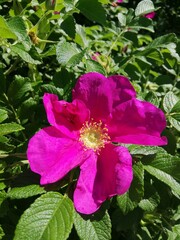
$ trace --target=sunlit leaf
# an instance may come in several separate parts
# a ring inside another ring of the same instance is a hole
[[[47,240],[51,239],[56,240],[63,240],[67,239],[70,233],[73,223],[74,212],[73,205],[71,201],[67,196],[63,196],[56,192],[48,192],[37,199],[22,215],[16,228],[14,240]]]
[[[7,111],[6,110],[0,109],[0,123],[7,119],[8,117]]]
[[[142,15],[155,11],[154,5],[152,1],[150,0],[143,0],[139,2],[135,10],[135,15],[137,16]]]
[[[12,32],[5,19],[1,16],[0,17],[0,36],[3,38],[15,39],[17,38],[15,34]]]
[[[24,129],[22,126],[16,123],[3,123],[5,124],[0,124],[0,135],[6,135],[11,133],[20,131]]]
[[[176,194],[180,195],[180,184],[170,175],[154,167],[148,165],[143,167],[145,168],[144,169],[159,180],[163,182],[169,186]]]
[[[7,194],[8,197],[12,199],[19,199],[26,198],[41,194],[46,192],[43,187],[41,187],[38,185],[27,185],[29,186],[20,187],[16,187],[11,189]]]

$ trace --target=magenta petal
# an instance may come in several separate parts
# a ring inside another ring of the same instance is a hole
[[[59,101],[57,96],[53,94],[51,94],[45,93],[43,99],[44,105],[47,115],[48,120],[51,125],[54,126],[68,136],[73,137],[73,133],[76,137],[77,133],[77,130],[79,130],[84,122],[89,119],[89,111],[86,107],[83,102],[79,100],[75,100],[71,103],[69,103],[63,100]]]
[[[125,77],[120,75],[116,75],[108,77],[108,82],[109,80],[111,91],[112,89],[113,104],[113,108],[120,104],[129,100],[136,97],[136,93],[128,78]]]
[[[133,176],[132,165],[132,160],[131,156],[126,148],[122,147],[116,147],[108,143],[98,156],[98,161],[96,155],[94,154],[87,160],[81,166],[81,171],[80,175],[74,195],[74,201],[76,209],[80,212],[86,214],[90,214],[95,212],[107,198],[111,197],[118,194],[122,194],[126,192],[129,188],[132,181]]]
[[[86,158],[87,153],[84,151],[82,146],[76,141],[66,137],[59,131],[53,127],[48,127],[41,130],[34,135],[30,140],[28,146],[27,155],[30,165],[31,170],[41,175],[41,184],[47,184],[55,182],[59,180],[66,175],[69,171],[83,162]]]
[[[152,19],[155,17],[155,12],[151,12],[147,14],[145,14],[146,19],[147,18]]]
[[[109,127],[109,134],[111,137],[112,141],[116,142],[132,144],[151,145],[164,145],[168,143],[165,137],[161,137],[161,132],[165,129],[166,125],[166,121],[164,113],[159,109],[152,104],[147,102],[138,100],[137,99],[133,99],[120,105],[115,109],[113,113],[112,120],[109,124],[108,129]]]
[[[90,111],[91,113],[91,117],[95,119],[96,120],[106,120],[112,110],[112,93],[108,79],[100,73],[91,72],[81,76],[78,80],[73,91],[73,99],[79,99],[84,102],[87,107]]]
[[[88,159],[82,164],[80,168],[81,170],[80,174],[75,191],[74,192],[74,203],[76,210],[82,213],[86,214],[90,214],[94,212],[99,208],[101,203],[98,204],[93,198],[92,193],[93,195],[93,188],[95,179],[97,172],[97,156],[92,150],[92,153]]]

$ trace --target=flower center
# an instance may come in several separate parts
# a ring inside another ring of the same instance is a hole
[[[93,122],[93,118],[91,122],[85,122],[83,125],[83,126],[80,131],[80,139],[78,139],[82,142],[86,149],[91,149],[96,152],[98,153],[101,148],[104,148],[105,144],[109,142],[110,141],[110,137],[108,135],[108,130],[107,128],[101,121],[97,122]]]

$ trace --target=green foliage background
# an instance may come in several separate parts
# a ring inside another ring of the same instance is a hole
[[[158,0],[153,2],[149,0],[137,1],[130,1],[126,0],[121,4],[106,0],[60,0],[54,1],[30,0],[0,0],[0,239],[6,240],[51,240],[80,239],[84,240],[133,239],[143,240],[158,239],[178,240],[180,235],[180,138],[180,37],[180,7],[178,1]],[[168,137],[168,145],[164,147],[146,147],[131,145],[127,146],[133,157],[133,163],[134,179],[130,189],[126,194],[114,198],[104,203],[98,212],[90,216],[83,216],[75,212],[71,198],[76,178],[72,180],[71,173],[58,183],[49,185],[45,187],[39,186],[39,176],[30,171],[26,155],[28,141],[35,132],[48,124],[42,102],[42,97],[45,92],[54,93],[58,95],[60,99],[71,100],[71,92],[77,78],[82,74],[91,71],[100,72],[107,76],[115,74],[121,74],[128,77],[135,88],[139,98],[151,102],[162,109],[165,113],[167,118],[167,127],[163,134]],[[143,16],[151,11],[157,11],[154,19],[148,19]],[[99,53],[96,61],[91,59],[95,53]]]

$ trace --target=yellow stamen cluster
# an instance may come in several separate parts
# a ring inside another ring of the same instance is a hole
[[[83,126],[80,131],[80,139],[78,139],[82,142],[86,149],[91,149],[96,152],[98,153],[101,148],[104,148],[105,144],[109,142],[110,141],[110,137],[108,135],[108,130],[106,126],[101,122],[103,121],[95,122],[94,122],[92,118],[90,122],[85,122],[83,125]]]

